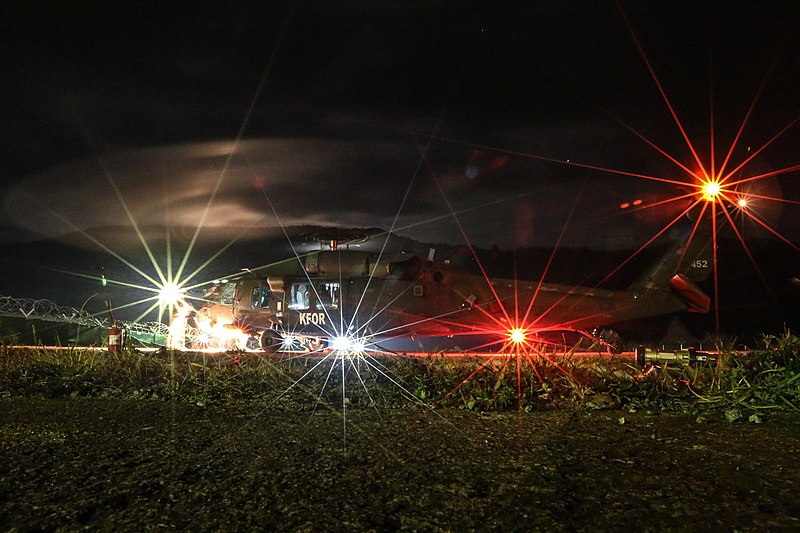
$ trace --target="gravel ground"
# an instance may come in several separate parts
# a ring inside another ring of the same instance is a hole
[[[800,476],[796,470],[800,453],[800,414],[776,412],[762,415],[762,423],[727,422],[722,415],[701,422],[688,415],[610,410],[557,410],[519,414],[420,409],[388,410],[356,409],[307,412],[200,406],[168,401],[77,399],[48,400],[0,399],[0,531],[148,530],[291,531],[573,531],[660,530],[697,531],[800,530]]]

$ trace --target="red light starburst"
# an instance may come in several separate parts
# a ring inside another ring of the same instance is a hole
[[[527,339],[527,333],[524,328],[517,327],[509,330],[508,335],[508,340],[514,345],[520,345],[524,343]]]
[[[723,191],[722,187],[719,181],[715,179],[711,179],[703,182],[700,187],[701,191],[701,195],[704,200],[711,202],[718,200]]]

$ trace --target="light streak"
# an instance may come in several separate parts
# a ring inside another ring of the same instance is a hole
[[[185,345],[187,322],[187,318],[192,306],[182,304],[181,300],[177,300],[169,305],[176,306],[176,312],[169,326],[169,331],[166,342],[166,347],[170,349],[179,350],[185,350]]]

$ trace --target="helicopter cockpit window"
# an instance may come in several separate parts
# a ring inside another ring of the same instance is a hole
[[[220,303],[225,304],[233,304],[235,296],[236,283],[227,283],[222,291],[220,299]]]
[[[316,305],[317,309],[334,308],[338,308],[339,304],[340,283],[335,283],[328,282],[319,284],[317,289],[318,299]]]
[[[211,286],[204,294],[205,299],[212,302],[217,302],[221,304],[232,304],[234,300],[236,284],[234,283],[218,283]]]
[[[269,299],[270,291],[268,287],[264,286],[258,286],[253,288],[252,297],[252,308],[255,309],[261,308],[262,309],[269,309]]]
[[[310,309],[310,298],[313,289],[311,283],[293,283],[291,289],[289,307],[291,309],[297,310],[302,309]]]

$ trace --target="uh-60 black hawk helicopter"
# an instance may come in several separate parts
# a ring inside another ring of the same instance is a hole
[[[312,252],[217,283],[206,292],[203,305],[196,311],[195,324],[243,331],[248,346],[270,353],[359,346],[397,337],[439,337],[461,335],[495,335],[498,347],[511,340],[522,342],[546,331],[573,331],[592,336],[589,332],[625,321],[685,311],[708,312],[711,300],[696,284],[708,276],[713,268],[710,238],[698,235],[677,240],[647,270],[625,289],[618,290],[496,278],[473,274],[452,264],[418,256],[384,259],[381,253],[350,249],[345,242],[330,238],[329,248]]]

